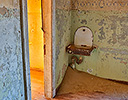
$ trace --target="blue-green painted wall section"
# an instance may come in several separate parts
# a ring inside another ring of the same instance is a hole
[[[22,55],[21,37],[21,32],[20,15],[19,0],[11,0],[11,3],[10,0],[3,0],[1,1],[0,2],[0,100],[23,100],[25,99],[24,90],[23,70]]]

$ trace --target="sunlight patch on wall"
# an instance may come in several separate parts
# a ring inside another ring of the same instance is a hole
[[[28,23],[29,39],[29,45],[30,61],[30,66],[31,68],[35,68],[38,69],[43,70],[43,65],[44,63],[43,58],[44,60],[43,55],[43,33],[41,29],[42,25],[41,18],[41,0],[28,0]]]

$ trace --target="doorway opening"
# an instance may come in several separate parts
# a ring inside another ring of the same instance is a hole
[[[31,83],[31,89],[32,99],[34,99],[38,97],[38,98],[42,98],[42,95],[44,95],[44,54],[43,45],[44,41],[43,36],[43,32],[41,28],[42,27],[41,10],[41,0],[27,0],[28,16],[28,26],[29,42],[29,50],[30,66]]]

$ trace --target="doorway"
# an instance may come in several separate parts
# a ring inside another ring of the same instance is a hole
[[[36,98],[42,98],[42,97],[44,94],[44,57],[43,42],[44,38],[43,40],[43,32],[41,28],[42,27],[41,14],[41,0],[29,0],[27,1],[28,11],[28,27],[29,43],[29,50],[30,66],[31,83],[31,88],[32,100],[34,100]]]
[[[41,5],[40,5],[42,8],[43,16],[44,16],[42,20],[43,20],[43,26],[42,24],[44,30],[45,38],[44,44],[49,46],[45,46],[45,51],[44,61],[44,66],[45,64],[44,71],[44,93],[45,97],[51,98],[55,96],[56,92],[53,86],[55,82],[53,78],[56,75],[54,75],[52,70],[54,69],[53,67],[52,60],[53,56],[52,58],[52,31],[51,27],[52,25],[51,21],[52,17],[52,2],[53,4],[52,0],[40,0]],[[30,72],[31,59],[29,55],[29,48],[28,27],[29,27],[28,22],[28,10],[26,9],[29,9],[27,5],[29,5],[27,1],[29,0],[21,0],[21,24],[22,32],[23,52],[23,56],[24,72],[24,77],[25,87],[25,91],[26,99],[31,99],[31,89]],[[39,68],[35,68],[36,70],[41,71]],[[37,6],[35,5],[33,9],[36,9]],[[40,21],[41,19],[41,13],[40,15]],[[41,29],[41,26],[40,25],[39,30]],[[30,3],[33,4],[32,0]],[[30,46],[31,44],[33,42],[30,42]],[[42,46],[41,48],[43,48],[43,43]],[[39,20],[38,22],[35,23],[39,23]],[[36,1],[35,1],[36,3],[38,2]],[[46,32],[47,34],[47,35],[45,34]],[[32,32],[34,31],[33,29]],[[42,35],[41,37],[43,37]],[[31,5],[30,6],[31,8]],[[42,34],[43,36],[43,33]],[[39,36],[40,38],[40,35]]]

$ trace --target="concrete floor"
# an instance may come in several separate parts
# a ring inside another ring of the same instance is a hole
[[[57,96],[53,99],[46,99],[44,96],[44,84],[43,77],[44,79],[43,72],[34,70],[31,70],[31,78],[32,100],[128,100],[128,85],[115,82],[99,78],[93,76],[86,73],[80,72],[75,70],[75,71],[70,68],[68,68],[67,72],[64,79],[59,91],[58,92]],[[99,89],[98,88],[95,84],[99,84],[98,86],[102,87],[98,82],[102,83],[102,86],[104,88],[105,90],[104,92],[102,89],[101,87],[99,90],[94,90],[93,88],[90,90],[90,87],[93,87],[95,87],[95,89]],[[80,91],[79,90],[81,89],[74,89],[75,87],[79,87],[77,86],[82,86],[80,87],[84,90]],[[91,84],[89,88],[84,88],[84,86],[87,84]],[[81,80],[81,75],[85,75],[84,77],[86,78],[82,79]],[[116,90],[116,96],[115,94],[114,96],[115,92],[112,91],[113,89]],[[79,77],[81,81],[77,82],[78,78]],[[91,81],[89,80],[94,81],[91,83],[87,83]],[[104,87],[103,86],[106,82],[108,84],[104,86]],[[83,80],[87,82],[83,83]],[[111,86],[115,88],[111,89]],[[77,79],[75,75],[79,76],[77,77]],[[75,84],[75,85],[73,84],[74,82]],[[106,92],[107,90],[108,92],[108,93]],[[101,82],[102,81],[104,82]],[[81,85],[82,84],[84,85]]]

